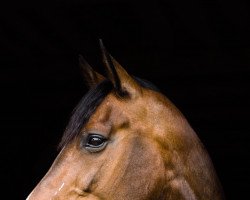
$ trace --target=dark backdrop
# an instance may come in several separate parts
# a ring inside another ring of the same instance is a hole
[[[9,195],[9,199],[24,199],[49,168],[57,153],[56,147],[67,123],[72,109],[87,90],[81,77],[78,65],[78,53],[83,54],[87,60],[101,72],[103,72],[98,44],[98,38],[102,38],[112,55],[132,74],[149,80],[157,85],[176,105],[185,115],[209,151],[228,199],[243,199],[249,189],[249,156],[247,152],[249,143],[249,105],[250,39],[250,32],[249,3],[242,1],[212,0],[162,0],[148,1],[88,0],[60,0],[47,3],[36,1],[32,3],[12,2],[0,7],[0,37],[1,55],[0,59],[1,115],[1,141],[3,149],[1,153],[1,175],[4,186],[3,192]]]

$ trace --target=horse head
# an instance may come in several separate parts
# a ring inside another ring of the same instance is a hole
[[[62,199],[67,200],[84,199],[131,200],[154,199],[161,200],[194,199],[213,200],[222,199],[220,185],[211,161],[201,142],[185,118],[169,99],[159,92],[156,87],[144,80],[129,75],[121,65],[109,54],[101,42],[104,63],[107,73],[107,78],[96,72],[81,56],[79,61],[90,89],[75,109],[60,144],[61,150],[48,172],[27,198],[29,200],[58,200]]]

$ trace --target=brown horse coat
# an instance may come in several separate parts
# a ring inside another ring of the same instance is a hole
[[[65,133],[62,144],[63,148],[48,172],[26,200],[78,200],[85,199],[93,200],[97,199],[116,200],[183,200],[216,200],[223,199],[221,188],[211,161],[206,151],[195,133],[179,110],[162,94],[149,88],[144,87],[133,78],[111,57],[102,46],[105,64],[108,72],[108,83],[113,87],[94,110],[93,114],[89,118],[78,130],[77,134]],[[88,84],[92,87],[103,83],[104,77],[93,70],[82,58],[81,62]]]

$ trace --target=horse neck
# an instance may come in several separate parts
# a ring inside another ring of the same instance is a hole
[[[171,164],[174,168],[173,172],[171,176],[167,182],[167,189],[171,192],[167,194],[168,198],[166,199],[201,199],[208,200],[212,199],[215,200],[219,199],[223,199],[221,189],[221,187],[212,163],[205,149],[197,136],[191,127],[187,123],[185,129],[185,133],[181,135],[181,139],[180,143],[181,145],[176,148],[174,145],[171,151],[171,156],[172,160]]]

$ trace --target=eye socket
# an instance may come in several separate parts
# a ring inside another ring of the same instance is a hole
[[[90,152],[98,152],[102,150],[106,147],[107,141],[107,140],[104,136],[97,134],[89,134],[86,139],[85,145],[85,149],[89,151]]]

